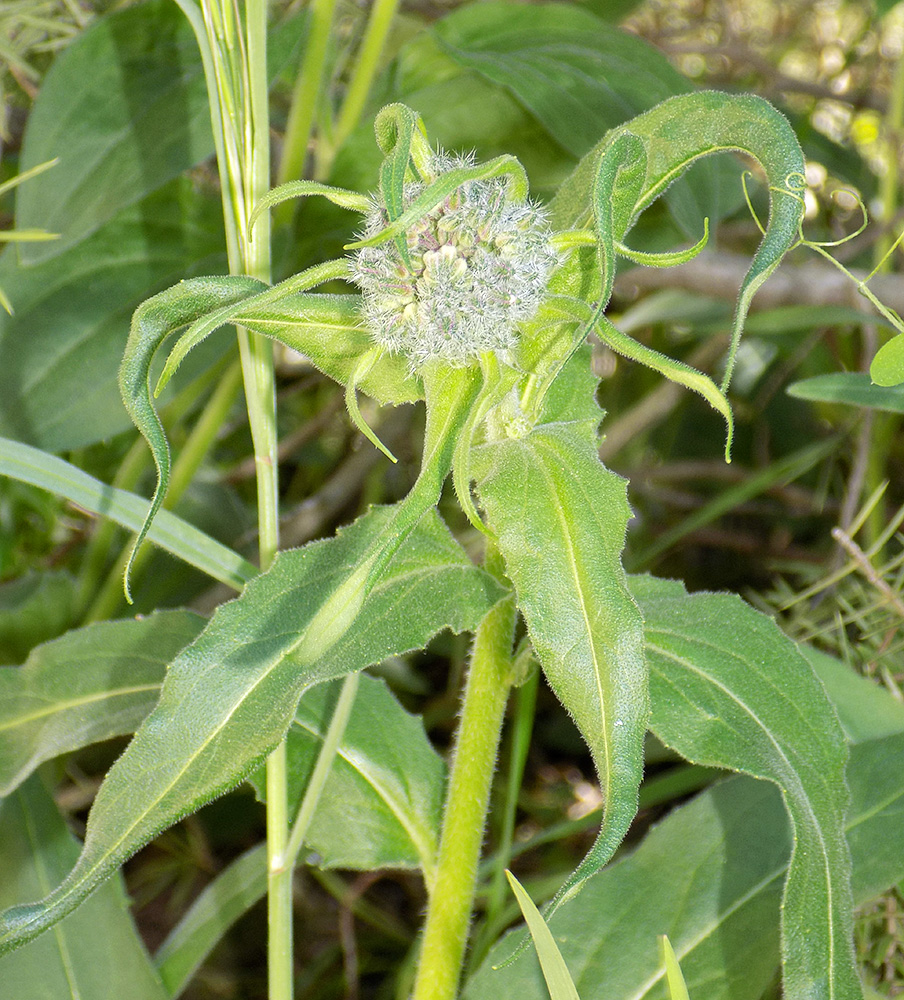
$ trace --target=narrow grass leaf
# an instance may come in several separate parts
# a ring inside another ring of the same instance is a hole
[[[665,968],[666,978],[670,1000],[689,1000],[689,995],[676,955],[666,934],[659,937],[661,958]]]
[[[572,979],[561,953],[543,917],[519,882],[510,872],[505,871],[510,886],[515,895],[531,935],[549,992],[550,1000],[580,1000]]]
[[[38,449],[0,437],[0,474],[37,486],[71,501],[89,512],[107,517],[126,528],[137,532],[149,516],[150,504],[146,499],[101,482],[70,463]],[[154,544],[219,581],[237,590],[257,574],[256,567],[230,549],[170,512],[164,510],[159,513],[147,536]]]
[[[35,648],[21,667],[0,667],[0,796],[8,795],[42,762],[87,745],[134,731],[156,704],[167,666],[180,650],[196,638],[206,621],[190,611],[159,611],[146,618],[92,624]]]
[[[834,372],[809,378],[792,383],[786,389],[791,397],[821,402],[840,403],[865,408],[900,413],[904,412],[904,386],[875,384],[867,373],[855,372]]]

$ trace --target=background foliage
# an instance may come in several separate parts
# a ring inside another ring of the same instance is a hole
[[[2,10],[2,181],[59,155],[61,164],[5,196],[3,228],[61,233],[59,240],[10,244],[0,257],[0,283],[16,311],[0,323],[0,541],[0,663],[22,665],[34,703],[51,707],[52,725],[18,736],[0,721],[3,782],[39,769],[0,809],[3,863],[22,877],[0,904],[45,894],[70,869],[86,811],[102,775],[155,700],[164,667],[201,626],[192,612],[156,611],[154,657],[133,657],[146,622],[103,622],[125,616],[119,555],[138,517],[113,488],[150,493],[154,468],[122,405],[115,382],[131,313],[145,297],[185,277],[227,270],[201,62],[180,10],[167,0],[112,6],[18,0]],[[854,860],[858,955],[864,979],[883,996],[904,992],[904,915],[900,769],[904,674],[902,389],[866,390],[869,362],[892,333],[832,266],[801,249],[755,299],[732,388],[738,430],[732,465],[721,462],[723,427],[704,402],[595,344],[606,465],[630,480],[627,569],[684,581],[688,590],[735,590],[804,641],[852,744],[848,833]],[[480,160],[511,151],[526,165],[534,193],[547,198],[605,131],[670,96],[705,86],[764,94],[790,116],[808,161],[807,236],[839,240],[860,223],[853,188],[870,210],[870,226],[834,252],[860,278],[873,270],[904,226],[900,178],[904,116],[904,9],[891,3],[595,2],[575,4],[409,4],[396,16],[361,123],[343,137],[330,116],[352,75],[367,10],[349,3],[337,6],[308,176],[367,191],[380,161],[369,124],[381,103],[401,99],[423,115],[434,138],[450,149],[476,149]],[[661,930],[672,932],[692,996],[777,996],[778,901],[789,850],[787,817],[773,785],[738,776],[681,805],[684,796],[712,781],[720,750],[691,766],[675,758],[666,718],[655,718],[639,814],[622,858],[551,922],[583,999],[663,989],[646,980]],[[340,753],[337,781],[310,831],[308,865],[297,877],[298,997],[400,997],[423,902],[419,880],[404,868],[431,865],[432,836],[465,651],[464,640],[444,634],[419,656],[392,656],[364,686]],[[107,973],[94,954],[72,946],[86,974],[122,977],[132,996],[263,997],[260,835],[263,815],[245,785],[164,834],[124,869],[137,923],[116,950],[133,958]],[[516,696],[498,780],[466,996],[504,995],[545,997],[542,978],[526,956],[492,979],[486,954],[517,911],[493,860],[515,832],[515,871],[537,900],[551,895],[589,848],[600,805],[591,759],[567,715],[533,676]],[[728,156],[701,162],[646,215],[631,237],[638,249],[661,250],[698,238],[707,216],[719,251],[672,270],[623,268],[609,317],[647,345],[714,372],[725,349],[733,301],[759,234],[744,201],[738,160]],[[349,427],[338,388],[287,352],[280,357],[280,449],[284,546],[299,545],[405,493],[416,469],[420,430],[409,406],[365,413],[401,461],[393,469]],[[216,391],[226,418],[191,480],[175,491],[176,513],[250,559],[253,548],[253,468],[248,431],[228,379],[234,340],[220,332],[192,354],[159,401],[175,453],[182,451]],[[138,611],[189,606],[206,615],[248,576],[249,566],[203,545],[195,566],[220,559],[220,587],[159,550],[135,573]],[[310,198],[276,235],[275,279],[340,252],[351,224],[344,210]],[[270,72],[277,152],[311,19],[308,10],[274,6]],[[335,694],[323,686],[292,721],[292,769],[305,776]],[[369,711],[421,765],[423,788],[400,788],[377,778],[398,772],[369,745]],[[656,608],[671,626],[670,587],[637,576],[631,586],[653,628],[646,636],[652,663],[675,652],[656,631]],[[122,888],[115,882],[59,927],[81,943],[77,920],[121,934]],[[23,998],[37,968],[66,980],[47,955],[23,951],[0,961]],[[55,453],[85,472],[80,481],[39,479],[28,446]],[[899,250],[870,284],[886,305],[904,310]],[[733,598],[699,597],[698,617],[724,628],[747,613]],[[86,658],[76,705],[54,692],[53,664]],[[366,803],[377,828],[331,852],[354,803]],[[28,831],[35,824],[54,832],[46,871],[29,864]],[[173,941],[195,941],[200,956],[240,917],[199,971]],[[471,531],[449,504],[440,507],[468,546]],[[66,629],[94,621],[81,653]],[[591,913],[604,915],[594,938],[577,934]],[[25,742],[41,745],[38,756],[16,756]],[[724,919],[718,940],[702,930]],[[84,710],[102,691],[102,712]],[[154,952],[162,986],[143,950]],[[413,641],[375,654],[401,654]]]

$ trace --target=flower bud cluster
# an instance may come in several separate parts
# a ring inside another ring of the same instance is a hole
[[[536,314],[558,256],[549,243],[550,230],[542,209],[528,202],[513,202],[508,199],[506,178],[466,181],[405,233],[410,267],[393,239],[357,250],[352,263],[353,278],[362,290],[362,313],[367,326],[378,343],[390,352],[406,354],[415,369],[436,358],[455,365],[467,364],[486,351],[510,351],[518,341],[517,325]],[[388,217],[383,203],[375,199],[365,221],[364,238],[375,236],[387,227]],[[438,154],[431,165],[436,175],[471,164],[469,160]],[[403,190],[403,210],[427,188],[423,183],[409,183]]]

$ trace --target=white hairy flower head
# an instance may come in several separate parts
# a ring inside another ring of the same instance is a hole
[[[407,230],[405,237],[410,267],[393,239],[355,251],[351,271],[362,292],[362,315],[376,342],[389,351],[406,355],[415,370],[435,358],[457,366],[475,361],[483,352],[508,352],[518,343],[518,324],[535,316],[558,256],[549,243],[550,231],[543,209],[529,202],[509,200],[506,177],[466,181]],[[363,238],[373,237],[385,229],[389,220],[383,201],[375,197],[364,224]],[[469,159],[436,154],[431,165],[434,175],[473,165]],[[403,193],[403,212],[428,187],[423,183],[406,183]]]

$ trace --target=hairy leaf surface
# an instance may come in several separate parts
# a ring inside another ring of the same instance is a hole
[[[586,420],[541,424],[523,438],[495,442],[480,449],[475,460],[479,492],[506,563],[534,647],[551,686],[574,719],[590,749],[600,777],[604,803],[604,823],[596,844],[563,889],[565,893],[603,865],[617,848],[636,812],[648,707],[641,616],[628,590],[620,559],[629,512],[625,481],[601,466]]]
[[[778,265],[785,252],[797,241],[804,208],[800,191],[804,175],[803,153],[788,120],[763,99],[752,95],[733,95],[716,92],[702,92],[672,97],[607,134],[561,186],[550,207],[553,224],[558,229],[586,227],[591,220],[591,195],[602,156],[625,135],[642,141],[646,153],[645,175],[636,195],[632,184],[615,193],[611,214],[618,224],[611,237],[621,243],[640,213],[657,199],[693,162],[710,153],[726,150],[742,151],[756,158],[764,169],[770,188],[770,215],[765,234],[740,289],[733,330],[733,352],[754,293]]]
[[[7,950],[33,937],[70,911],[131,854],[163,829],[249,775],[287,731],[302,691],[313,684],[358,670],[381,659],[421,647],[439,630],[473,628],[500,595],[498,584],[472,564],[434,512],[427,513],[399,548],[391,533],[398,508],[376,508],[336,536],[278,556],[270,570],[254,579],[237,600],[220,607],[201,636],[172,662],[158,704],[106,778],[90,815],[83,854],[68,878],[41,903],[7,912],[0,923],[0,949]],[[395,553],[373,586],[365,587],[366,571],[387,545]]]
[[[43,761],[92,743],[134,731],[156,704],[167,666],[181,649],[196,638],[206,622],[202,617],[189,611],[160,611],[146,618],[91,624],[34,649],[22,667],[0,667],[0,795],[7,795]]]
[[[781,788],[793,824],[794,846],[783,896],[782,937],[785,992],[790,998],[853,998],[861,996],[852,945],[850,864],[843,826],[848,794],[844,778],[847,750],[835,711],[808,662],[772,620],[750,608],[738,596],[723,594],[687,594],[680,583],[641,577],[632,579],[632,589],[644,612],[652,707],[651,727],[660,739],[693,762],[730,768],[773,781]]]

